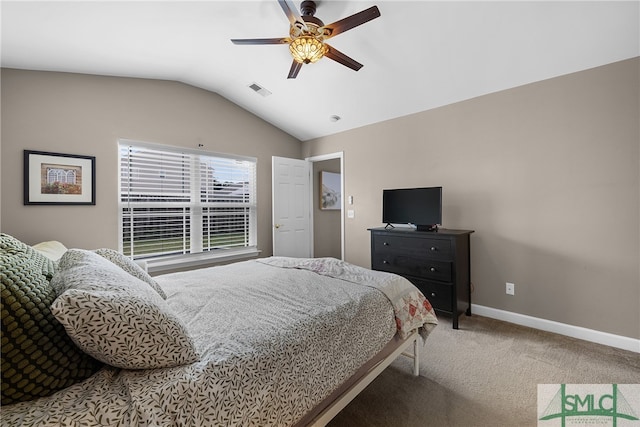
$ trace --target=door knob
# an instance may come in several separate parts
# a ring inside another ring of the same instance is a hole
[[[279,224],[276,224],[273,226],[277,229],[278,229],[283,225]]]

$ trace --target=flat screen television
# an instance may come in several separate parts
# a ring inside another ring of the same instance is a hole
[[[423,188],[387,189],[383,190],[383,203],[382,222],[389,226],[393,224],[412,224],[420,231],[436,231],[438,225],[442,225],[442,187],[426,187]]]

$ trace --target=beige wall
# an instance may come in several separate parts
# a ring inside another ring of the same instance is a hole
[[[321,182],[320,175],[322,171],[340,173],[340,159],[333,159],[314,162],[313,165],[314,182],[313,195],[313,199],[314,211],[313,215],[314,237],[314,257],[333,257],[341,260],[341,210],[322,210],[320,207],[320,190]]]
[[[201,144],[210,151],[258,157],[258,244],[263,256],[272,254],[271,231],[271,155],[300,159],[301,149],[299,141],[214,93],[177,82],[2,69],[1,96],[2,119],[1,142],[2,178],[1,229],[31,244],[45,240],[60,240],[70,247],[118,247],[117,216],[117,139],[124,138],[194,148]],[[96,156],[96,206],[23,206],[22,163],[24,149]]]
[[[72,247],[117,247],[117,139],[121,137],[189,147],[202,143],[210,150],[258,157],[259,246],[265,256],[271,254],[271,155],[299,158],[344,151],[346,197],[354,195],[355,219],[345,219],[346,260],[369,267],[369,227],[380,225],[382,188],[443,185],[444,189],[444,227],[472,229],[472,278],[475,288],[473,303],[634,338],[640,338],[639,116],[639,62],[638,58],[514,89],[304,143],[302,151],[297,140],[211,92],[174,82],[12,70],[2,70],[1,190],[1,229],[30,243],[57,238]],[[97,206],[22,206],[22,150],[26,149],[97,156]],[[505,296],[505,281],[516,283],[516,296]]]
[[[344,151],[345,196],[354,195],[355,219],[345,219],[346,261],[370,267],[369,227],[381,225],[381,200],[382,188],[443,185],[443,226],[476,230],[471,237],[473,302],[477,304],[633,338],[640,338],[639,203],[639,116],[639,62],[637,58],[473,99],[304,143],[304,157]],[[504,294],[506,281],[515,282],[515,297]]]

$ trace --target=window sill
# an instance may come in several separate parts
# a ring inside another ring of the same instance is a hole
[[[208,252],[176,257],[170,257],[151,259],[145,260],[147,271],[151,274],[159,274],[177,270],[199,268],[206,266],[212,266],[217,264],[243,260],[257,257],[261,251],[256,248],[249,248],[240,250],[225,250],[213,252]]]

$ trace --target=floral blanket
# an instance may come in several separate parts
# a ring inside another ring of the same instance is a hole
[[[334,258],[304,258],[270,257],[256,260],[262,263],[283,268],[294,268],[312,271],[318,274],[378,289],[388,298],[393,307],[398,333],[404,339],[413,331],[417,329],[424,340],[438,323],[435,313],[430,303],[414,285],[406,279],[395,274],[366,269]]]

